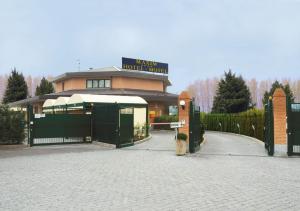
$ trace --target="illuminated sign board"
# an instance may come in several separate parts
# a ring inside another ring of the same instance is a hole
[[[122,57],[122,68],[125,69],[143,71],[157,73],[168,74],[168,64],[166,63],[159,63],[159,62],[136,59],[126,58]]]

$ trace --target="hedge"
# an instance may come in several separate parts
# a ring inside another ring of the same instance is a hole
[[[178,116],[176,115],[163,115],[159,117],[155,117],[154,119],[154,123],[165,123],[174,122],[178,122]],[[170,128],[170,125],[154,125],[153,129],[154,128],[155,129],[172,130],[174,130]]]
[[[264,110],[259,110],[253,109],[248,111],[236,114],[223,114],[211,113],[205,114],[207,113],[201,113],[201,121],[204,125],[206,130],[219,131],[235,133],[253,137],[263,141],[264,127]]]
[[[13,111],[9,110],[7,106],[3,105],[0,105],[0,144],[19,144],[23,141],[25,136],[24,133],[25,119],[25,115],[23,112],[19,111]]]

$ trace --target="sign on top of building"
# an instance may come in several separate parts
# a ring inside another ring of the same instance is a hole
[[[168,74],[168,64],[166,63],[162,63],[153,61],[149,61],[145,60],[128,58],[122,57],[122,68],[125,69],[142,71],[149,72],[157,73]]]

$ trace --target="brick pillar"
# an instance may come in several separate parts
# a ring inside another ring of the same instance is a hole
[[[179,128],[179,133],[184,133],[188,136],[187,141],[187,153],[189,150],[189,118],[190,104],[191,98],[187,91],[182,91],[178,98],[178,117],[179,121],[184,121],[185,123],[183,127],[181,128]],[[180,101],[184,100],[185,104],[184,108],[180,105]]]
[[[287,144],[286,125],[286,118],[287,114],[286,107],[286,95],[283,89],[281,88],[277,88],[274,93],[273,96],[273,104],[274,124],[274,144],[281,145],[285,145]]]

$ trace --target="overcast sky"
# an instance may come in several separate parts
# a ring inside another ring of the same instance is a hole
[[[77,59],[81,59],[81,70],[91,67],[121,66],[121,56],[165,62],[169,64],[169,76],[174,86],[168,90],[175,92],[182,90],[191,82],[197,79],[203,79],[222,75],[225,70],[231,69],[245,78],[269,79],[286,77],[293,78],[300,78],[300,0],[294,0],[184,0],[180,1],[172,0],[160,0],[142,1],[136,0],[102,1],[84,0],[80,1],[44,0],[0,0],[0,74],[9,73],[10,69],[14,66],[26,75],[31,74],[35,76],[50,75],[56,76],[65,72],[77,70]]]

